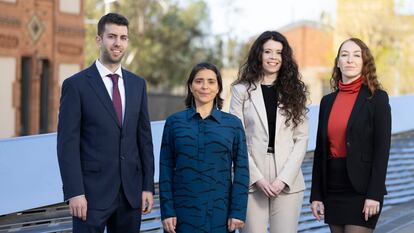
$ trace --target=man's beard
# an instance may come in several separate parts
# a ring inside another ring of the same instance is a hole
[[[103,51],[103,55],[102,57],[104,61],[103,61],[104,63],[115,64],[119,64],[121,61],[124,55],[124,53],[118,58],[113,59],[108,49],[104,49]]]

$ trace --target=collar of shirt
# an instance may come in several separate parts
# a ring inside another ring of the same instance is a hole
[[[220,123],[222,118],[222,112],[218,109],[214,107],[211,113],[206,119],[209,118],[211,118],[215,120],[216,122]],[[195,116],[197,115],[198,116],[201,118],[200,114],[198,113],[194,107],[191,107],[187,109],[187,119],[189,120]]]
[[[122,73],[122,71],[121,64],[114,73],[112,72],[107,68],[97,59],[95,63],[99,73],[102,78],[106,77],[109,74],[118,74],[120,78],[123,78]]]

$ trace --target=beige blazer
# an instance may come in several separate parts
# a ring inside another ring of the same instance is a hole
[[[256,191],[253,184],[257,181],[263,178],[262,172],[266,166],[265,161],[269,139],[268,122],[261,86],[258,82],[255,90],[251,90],[251,98],[249,98],[247,91],[247,86],[243,84],[239,84],[232,86],[232,96],[230,104],[230,112],[240,118],[245,129],[249,157],[250,181],[250,192]],[[277,108],[275,139],[275,166],[277,170],[277,177],[288,185],[282,192],[289,193],[303,191],[305,188],[304,178],[301,170],[301,165],[307,149],[308,137],[308,119],[305,119],[303,123],[294,128],[292,124],[286,126],[285,121],[286,117],[281,114],[280,108]],[[268,181],[273,183],[273,180]]]

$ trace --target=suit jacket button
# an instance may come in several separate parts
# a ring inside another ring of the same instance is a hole
[[[120,159],[123,160],[126,158],[124,156],[120,156]]]
[[[349,142],[347,142],[346,145],[349,146],[352,144]]]

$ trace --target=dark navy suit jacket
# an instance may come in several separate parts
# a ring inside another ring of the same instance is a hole
[[[125,108],[124,119],[122,127],[118,124],[115,110],[111,99],[95,64],[63,81],[59,116],[57,140],[57,148],[58,158],[63,185],[64,199],[67,200],[72,197],[84,194],[88,202],[88,208],[95,209],[106,209],[114,202],[122,186],[127,199],[133,208],[141,208],[141,191],[154,191],[153,177],[154,173],[154,162],[151,132],[147,106],[146,84],[144,80],[128,71],[122,70],[125,89]]]

